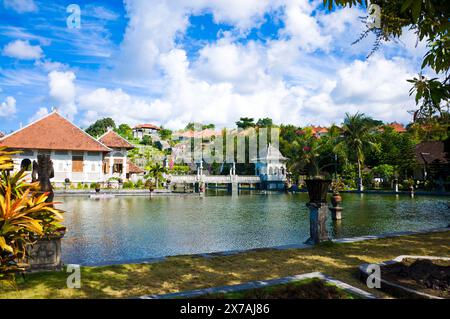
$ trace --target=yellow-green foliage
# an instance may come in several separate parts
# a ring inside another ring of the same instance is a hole
[[[34,241],[44,236],[51,236],[54,231],[61,226],[58,224],[63,220],[62,211],[54,208],[52,203],[47,203],[48,194],[39,192],[39,183],[27,183],[24,179],[26,173],[22,170],[15,173],[11,173],[12,165],[11,155],[18,152],[9,152],[4,148],[0,148],[0,262],[0,280],[8,274],[20,269],[18,262],[20,262],[27,257],[27,246],[31,245]]]

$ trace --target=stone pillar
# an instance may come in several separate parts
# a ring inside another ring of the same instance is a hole
[[[326,225],[326,220],[328,212],[328,207],[327,203],[308,203],[307,206],[309,208],[310,222],[310,238],[304,243],[309,244],[317,244],[323,241],[330,241],[327,230]]]
[[[343,208],[341,207],[331,207],[330,210],[332,214],[332,220],[341,220],[342,218],[342,212]]]

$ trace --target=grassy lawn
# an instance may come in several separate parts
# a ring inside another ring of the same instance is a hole
[[[281,250],[266,249],[228,256],[209,258],[186,256],[169,257],[164,261],[152,264],[132,264],[97,267],[83,267],[81,275],[82,285],[81,289],[67,289],[66,284],[67,273],[61,272],[54,272],[27,274],[24,280],[18,278],[17,289],[0,288],[0,298],[116,298],[137,296],[147,294],[158,294],[241,283],[249,281],[271,279],[316,271],[320,271],[359,288],[367,290],[366,286],[358,280],[357,265],[366,262],[378,262],[394,258],[399,255],[429,255],[450,256],[450,231],[365,241],[356,243],[321,245],[313,248]],[[379,291],[369,291],[381,297],[388,297]]]

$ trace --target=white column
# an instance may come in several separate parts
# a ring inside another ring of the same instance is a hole
[[[108,175],[107,178],[111,177],[113,173],[113,166],[114,160],[111,154],[109,157],[109,162],[108,173],[109,177]]]
[[[87,162],[88,156],[88,152],[84,152],[83,159],[83,182],[87,182],[88,178],[87,174],[88,166],[88,160]]]
[[[124,180],[126,179],[127,163],[126,157],[124,157],[123,160],[123,164],[122,179]]]

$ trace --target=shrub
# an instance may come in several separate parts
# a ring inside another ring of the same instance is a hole
[[[140,179],[136,182],[135,187],[140,189],[143,188],[144,188],[144,184],[142,179]]]
[[[53,207],[53,203],[47,203],[48,194],[37,192],[39,189],[39,183],[28,183],[23,180],[27,175],[24,169],[11,175],[9,171],[12,167],[11,155],[18,152],[8,152],[4,150],[7,148],[0,148],[0,280],[13,281],[15,272],[24,270],[18,264],[29,256],[27,247],[31,245],[37,240],[41,238],[50,238],[61,234],[59,232],[63,227],[59,224],[63,219],[61,211]]]
[[[127,181],[123,183],[123,188],[132,189],[133,189],[135,185],[134,184],[132,181]]]

